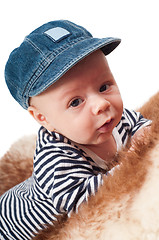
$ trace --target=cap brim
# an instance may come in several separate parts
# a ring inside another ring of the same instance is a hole
[[[37,78],[33,85],[31,89],[28,97],[30,97],[38,95],[58,80],[70,69],[84,58],[93,52],[99,49],[101,49],[106,56],[110,53],[120,44],[121,40],[117,38],[105,38],[101,39],[95,38],[89,38],[75,44],[61,53],[57,56],[53,60],[50,64],[41,75],[39,78]]]

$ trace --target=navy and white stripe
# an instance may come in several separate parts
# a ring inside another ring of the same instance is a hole
[[[116,127],[120,136],[123,146],[125,146],[129,137],[133,137],[136,131],[151,124],[151,121],[144,118],[139,112],[131,111],[127,109],[124,109],[121,120]]]
[[[87,200],[90,195],[94,195],[103,181],[102,178],[102,174],[103,170],[81,149],[73,144],[70,140],[57,133],[52,133],[41,127],[38,134],[36,152],[34,158],[34,168],[33,175],[27,180],[11,189],[3,195],[1,197],[0,229],[1,235],[1,239],[10,239],[19,240],[30,239],[47,223],[51,224],[55,220],[57,215],[65,213],[70,215],[72,211],[77,211],[79,206],[82,202]],[[124,109],[124,111],[120,122],[116,128],[122,141],[123,145],[125,145],[130,134],[132,135],[143,126],[150,124],[150,121],[146,120],[138,113]]]

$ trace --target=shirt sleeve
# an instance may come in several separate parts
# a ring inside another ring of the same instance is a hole
[[[117,126],[117,129],[121,137],[123,145],[127,142],[128,137],[130,136],[132,137],[138,130],[151,124],[152,121],[144,118],[141,114],[140,112],[131,111],[127,109],[124,109],[123,114],[121,120]]]
[[[95,175],[92,168],[91,164],[85,159],[77,149],[73,149],[73,147],[69,147],[65,150],[57,148],[52,149],[50,146],[45,146],[42,151],[36,157],[36,162],[34,165],[34,173],[38,184],[47,195],[52,199],[53,205],[57,212],[62,213],[67,213],[68,215],[73,211],[77,211],[78,207],[83,201],[87,201],[88,197],[95,194],[99,187],[103,183],[103,179],[102,174]]]

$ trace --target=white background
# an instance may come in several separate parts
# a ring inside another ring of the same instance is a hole
[[[49,21],[60,19],[67,19],[85,27],[96,37],[107,37],[109,36],[122,38],[122,42],[116,50],[108,56],[108,61],[120,89],[125,106],[129,108],[136,108],[140,106],[159,90],[159,9],[158,0],[100,0],[81,0],[77,1],[73,0],[64,0],[60,1],[48,0],[29,0],[25,1],[17,0],[6,0],[0,2],[0,134],[0,157],[4,154],[12,143],[23,136],[36,133],[39,127],[27,112],[11,97],[5,84],[4,75],[4,66],[11,51],[20,45],[26,35],[39,26]]]

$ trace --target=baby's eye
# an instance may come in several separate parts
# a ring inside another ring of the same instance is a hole
[[[102,92],[106,91],[109,87],[109,85],[108,84],[104,84],[100,87],[99,91]]]
[[[83,101],[82,99],[78,98],[76,99],[75,99],[70,103],[70,107],[76,107],[80,105]]]

